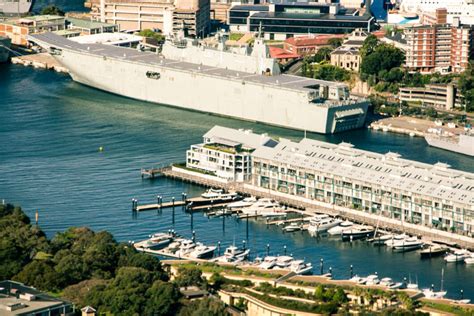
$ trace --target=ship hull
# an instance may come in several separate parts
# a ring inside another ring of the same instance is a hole
[[[171,68],[155,63],[134,62],[123,58],[110,58],[95,54],[86,53],[62,47],[61,53],[54,56],[69,72],[74,81],[105,91],[134,99],[218,115],[294,129],[325,134],[359,128],[364,125],[368,105],[366,101],[354,102],[338,106],[325,106],[309,102],[307,95],[301,91],[282,88],[277,86],[227,78],[214,74],[201,74],[198,70],[199,65],[194,69]],[[150,73],[157,74],[156,79],[145,75]],[[294,80],[303,80],[299,76]],[[42,44],[47,47],[47,43]]]
[[[8,61],[9,55],[9,51],[11,43],[10,39],[6,38],[0,38],[0,63],[3,63]]]
[[[447,141],[440,138],[436,136],[426,135],[425,139],[430,146],[462,154],[470,156],[474,156],[474,140],[466,140],[463,144]]]
[[[32,5],[32,1],[23,0],[19,0],[16,2],[12,2],[4,0],[0,0],[0,13],[7,15],[25,14],[29,12],[31,9]]]

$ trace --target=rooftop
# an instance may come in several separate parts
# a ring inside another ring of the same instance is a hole
[[[135,49],[101,44],[81,44],[52,33],[43,33],[39,34],[30,35],[29,39],[39,44],[43,43],[43,46],[79,52],[83,54],[90,54],[103,57],[129,61],[130,62],[151,65],[155,65],[167,69],[172,69],[176,71],[182,71],[198,73],[209,76],[216,76],[230,80],[235,80],[249,84],[258,84],[292,91],[305,92],[309,92],[314,91],[314,86],[324,86],[340,88],[348,87],[343,83],[319,80],[290,75],[281,75],[267,76],[213,67],[174,60],[166,58],[162,58],[151,52],[142,52]],[[335,107],[339,106],[345,102],[350,103],[356,101],[356,98],[342,101],[328,100],[316,105],[327,107]],[[358,101],[362,100],[357,98]]]
[[[115,27],[116,25],[114,24],[101,22],[83,19],[69,17],[65,20],[69,23],[74,27],[82,28],[87,29],[95,29],[105,27]]]
[[[202,136],[204,139],[208,139],[212,143],[216,143],[223,144],[227,146],[234,146],[241,145],[247,148],[254,149],[263,146],[273,147],[278,143],[265,134],[258,134],[254,133],[250,130],[246,130],[240,129],[238,130],[230,128],[219,126],[215,126]]]
[[[441,163],[431,165],[401,158],[401,156],[395,153],[380,154],[353,148],[352,144],[342,143],[338,145],[309,139],[303,139],[298,143],[283,139],[275,148],[259,147],[254,151],[253,157],[286,164],[297,167],[335,175],[350,180],[354,180],[372,184],[382,188],[387,187],[399,192],[407,191],[416,194],[428,196],[442,200],[448,200],[470,206],[474,205],[474,174],[451,169],[448,165]]]
[[[273,19],[296,20],[319,20],[342,21],[352,21],[369,22],[373,17],[369,15],[356,16],[352,15],[332,14],[310,14],[300,13],[278,12],[257,12],[250,17],[252,18]],[[315,27],[319,27],[316,24]]]
[[[25,19],[28,23],[28,21],[37,21],[35,22],[54,20],[61,19],[65,19],[65,17],[64,16],[52,15],[37,15],[35,16],[30,16],[22,18],[19,21],[20,23],[24,21]]]
[[[329,40],[332,38],[344,38],[344,35],[341,35],[337,34],[335,35],[313,35],[301,37],[291,37],[284,41],[287,43],[296,46],[308,46],[323,45],[327,45]]]

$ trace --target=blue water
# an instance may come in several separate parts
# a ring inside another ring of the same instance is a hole
[[[423,287],[433,283],[439,288],[441,269],[445,267],[445,287],[452,297],[456,297],[462,287],[468,297],[474,298],[474,269],[465,265],[446,265],[442,259],[421,261],[416,253],[396,254],[381,248],[375,248],[363,242],[343,243],[336,239],[311,237],[306,233],[284,234],[278,227],[268,227],[262,222],[250,221],[247,239],[246,223],[232,218],[220,219],[209,219],[199,212],[192,216],[177,208],[174,213],[169,209],[159,213],[155,211],[141,213],[134,217],[131,211],[131,198],[138,198],[141,203],[152,202],[159,193],[167,200],[187,192],[189,197],[200,194],[203,188],[167,179],[145,180],[140,179],[140,168],[184,160],[185,151],[191,144],[199,142],[202,134],[215,124],[238,128],[252,128],[257,132],[267,132],[271,135],[299,139],[302,133],[135,101],[112,95],[74,83],[68,76],[14,65],[0,65],[0,197],[11,203],[22,205],[30,216],[39,210],[40,226],[50,236],[71,226],[87,226],[97,230],[108,230],[120,241],[139,240],[154,232],[174,229],[188,237],[194,229],[198,239],[206,243],[222,242],[222,247],[246,239],[254,254],[264,254],[268,242],[272,252],[282,254],[284,245],[294,256],[307,259],[317,266],[324,257],[324,270],[332,267],[336,277],[348,277],[350,264],[354,265],[354,272],[363,275],[376,272],[400,280],[405,277],[417,278]],[[359,130],[331,136],[311,134],[307,136],[333,142],[348,141],[361,148],[382,152],[395,151],[409,158],[430,162],[443,161],[463,170],[474,171],[473,158],[427,147],[423,139],[366,130]],[[104,153],[98,150],[103,145]]]

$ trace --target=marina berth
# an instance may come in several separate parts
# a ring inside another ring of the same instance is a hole
[[[268,49],[261,38],[255,41],[251,54],[240,55],[224,49],[216,53],[214,49],[203,47],[197,51],[193,45],[201,45],[198,43],[185,41],[179,52],[181,57],[176,59],[169,57],[122,47],[99,44],[80,44],[51,33],[29,35],[30,40],[50,52],[62,65],[68,69],[73,80],[86,85],[130,98],[246,120],[294,129],[327,134],[363,127],[369,103],[366,99],[350,95],[348,86],[342,83],[325,81],[290,75],[270,73],[276,61],[269,57]],[[205,56],[211,54],[217,56],[216,60],[226,60],[225,64],[211,64]],[[238,66],[243,63],[247,64],[248,59],[255,60],[255,69],[249,70]],[[166,54],[166,45],[182,45],[180,41],[167,41],[163,50]],[[114,80],[121,75],[122,81]],[[187,93],[180,93],[185,87]]]

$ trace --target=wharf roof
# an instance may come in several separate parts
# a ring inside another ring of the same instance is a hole
[[[204,134],[203,138],[208,139],[212,142],[220,143],[226,145],[235,146],[240,144],[245,147],[253,149],[263,146],[273,147],[278,143],[275,141],[266,134],[257,134],[252,132],[251,130],[235,129],[219,126],[214,126],[214,127],[205,134]]]
[[[474,174],[457,170],[451,169],[449,165],[442,163],[431,165],[401,158],[399,154],[394,153],[380,154],[353,148],[352,144],[342,143],[338,145],[310,139],[303,139],[298,143],[283,139],[275,148],[259,147],[253,153],[253,157],[263,159],[269,162],[280,163],[295,167],[341,177],[347,181],[358,181],[378,186],[383,190],[384,186],[392,191],[405,192],[432,197],[440,200],[446,200],[461,203],[471,208],[474,204]]]
[[[67,16],[66,21],[69,22],[74,27],[89,29],[95,29],[105,27],[116,27],[117,25],[109,23],[95,21],[83,19],[68,17]]]
[[[43,43],[47,46],[65,50],[69,50],[108,58],[120,59],[121,60],[160,67],[180,71],[192,72],[210,76],[215,76],[229,80],[238,80],[244,83],[251,83],[291,90],[304,93],[315,90],[311,87],[318,86],[338,87],[343,88],[348,86],[343,83],[327,81],[291,75],[281,75],[267,76],[239,71],[237,71],[180,61],[159,57],[155,53],[147,52],[142,52],[135,49],[101,44],[81,44],[52,33],[37,34],[29,35],[29,39],[35,42]],[[341,101],[327,100],[323,103],[314,104],[316,106],[324,106],[329,107],[338,106],[345,103],[353,102],[357,99],[353,99]]]

